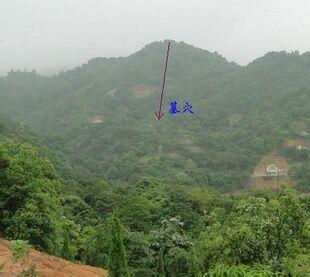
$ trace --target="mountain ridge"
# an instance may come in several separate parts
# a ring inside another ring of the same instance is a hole
[[[71,162],[84,170],[103,175],[109,180],[120,181],[134,181],[145,175],[162,178],[175,179],[181,182],[207,184],[221,188],[232,181],[232,187],[243,186],[247,181],[255,165],[262,156],[277,149],[282,149],[282,141],[286,138],[294,135],[293,126],[295,121],[305,121],[308,127],[307,115],[309,103],[307,89],[310,85],[310,75],[307,69],[308,55],[286,54],[270,54],[250,65],[243,67],[229,61],[216,54],[190,46],[184,43],[172,43],[166,86],[166,97],[164,101],[165,117],[161,124],[154,122],[154,112],[157,106],[161,85],[166,45],[165,41],[150,44],[139,51],[124,58],[96,58],[80,67],[53,77],[43,78],[33,73],[12,72],[8,77],[0,79],[0,107],[16,121],[23,121],[43,137],[45,142],[54,149],[61,149]],[[182,106],[186,101],[192,104],[194,111],[193,115],[170,116],[168,112],[170,103],[174,99]],[[273,59],[281,59],[281,67],[277,66]],[[269,62],[276,68],[280,70],[270,70]],[[92,118],[100,119],[94,124]],[[287,105],[291,101],[294,105]]]

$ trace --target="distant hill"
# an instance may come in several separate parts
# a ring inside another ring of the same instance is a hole
[[[12,121],[2,114],[0,114],[0,138],[6,138],[22,136],[21,135],[22,132]]]
[[[310,54],[272,52],[244,67],[229,62],[218,54],[199,49],[182,42],[172,42],[164,106],[165,115],[162,121],[154,121],[154,112],[158,105],[167,41],[151,43],[139,51],[125,58],[95,58],[80,67],[53,77],[42,77],[33,72],[10,72],[8,76],[0,79],[1,110],[17,122],[31,126],[52,149],[62,152],[70,162],[86,174],[90,173],[100,175],[112,181],[133,182],[144,176],[152,176],[186,184],[210,185],[221,190],[241,188],[247,183],[256,165],[263,156],[276,151],[280,152],[290,160],[293,169],[292,174],[299,180],[295,171],[303,167],[307,170],[309,158],[309,149],[298,150],[285,144],[285,140],[302,138],[308,141],[310,130]],[[168,113],[170,101],[178,101],[180,110],[187,100],[192,105],[194,113],[172,115]],[[300,132],[296,130],[296,125],[303,126]]]

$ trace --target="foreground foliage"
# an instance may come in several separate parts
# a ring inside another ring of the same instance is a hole
[[[29,145],[7,141],[0,143],[0,234],[8,239],[27,240],[38,249],[69,259],[109,269],[111,276],[285,276],[305,276],[310,273],[309,262],[309,198],[297,196],[295,192],[284,187],[278,192],[265,191],[229,196],[224,196],[211,189],[195,186],[185,186],[163,183],[151,178],[145,178],[131,185],[113,184],[100,180],[89,183],[69,183],[59,178],[50,162]],[[60,194],[59,187],[63,188],[65,184],[68,189]]]

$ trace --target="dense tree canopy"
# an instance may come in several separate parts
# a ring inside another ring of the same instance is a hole
[[[158,100],[164,43],[157,42],[126,58],[94,59],[76,69],[51,77],[43,77],[33,72],[11,72],[0,80],[0,108],[7,116],[0,115],[0,236],[32,245],[39,250],[74,261],[108,269],[111,276],[306,276],[310,273],[309,222],[310,203],[308,194],[310,181],[309,171],[310,93],[309,54],[270,53],[245,67],[228,62],[221,56],[181,43],[172,43],[165,109],[169,109],[169,101],[192,102],[194,115],[171,116],[167,113],[163,121],[153,121],[154,105]],[[269,153],[279,153],[290,165],[289,177],[295,181],[276,188],[253,190],[248,186],[250,175],[260,159]]]
[[[199,49],[183,43],[171,42],[171,53],[164,105],[165,118],[158,123],[153,117],[157,105],[161,85],[162,61],[165,51],[165,43],[155,42],[145,47],[140,51],[125,58],[95,58],[80,67],[53,77],[43,77],[32,72],[10,72],[6,78],[0,78],[0,109],[18,122],[31,126],[52,149],[63,154],[62,159],[66,160],[85,175],[101,174],[106,179],[116,182],[135,182],[146,176],[151,176],[173,182],[192,184],[210,185],[222,191],[232,190],[243,186],[247,183],[255,165],[263,155],[276,151],[285,153],[292,167],[298,171],[309,158],[310,77],[309,73],[310,57],[308,53],[304,54],[280,52],[268,54],[245,67],[228,62],[218,54]],[[168,115],[170,101],[176,100],[181,105],[187,101],[193,106],[194,114]],[[303,139],[308,148],[301,151],[284,143],[288,139],[298,140]],[[300,189],[307,190],[301,174],[292,174],[300,184]],[[292,151],[296,151],[296,155],[291,155]],[[56,167],[63,170],[62,165]],[[296,124],[302,126],[296,129]]]
[[[221,195],[211,189],[194,186],[186,186],[164,183],[151,178],[146,178],[134,184],[128,185],[111,185],[101,180],[89,184],[73,183],[74,189],[69,189],[60,196],[58,187],[63,180],[58,177],[52,164],[34,148],[27,144],[5,141],[0,144],[0,210],[1,214],[0,233],[7,238],[27,240],[38,249],[69,259],[107,268],[116,276],[187,276],[200,276],[206,272],[211,276],[221,276],[219,272],[243,272],[244,276],[250,272],[269,274],[309,274],[309,248],[307,244],[309,237],[309,199],[297,196],[293,191],[285,187],[277,192],[265,192],[242,194],[233,197]]]
[[[64,239],[68,239],[69,234],[65,234],[64,226],[69,223],[62,215],[60,203],[57,191],[57,186],[59,182],[55,171],[50,161],[40,156],[36,150],[29,145],[16,143],[9,141],[0,143],[0,233],[7,238],[29,240],[29,242],[38,248],[59,255],[63,253],[65,257],[66,255],[63,249],[64,245],[70,243]]]

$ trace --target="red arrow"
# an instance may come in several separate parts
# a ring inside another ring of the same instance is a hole
[[[159,108],[159,112],[157,113],[155,112],[156,119],[160,121],[164,114],[162,111],[163,98],[164,92],[165,87],[166,77],[167,70],[169,57],[170,47],[170,41],[168,44],[166,56],[166,60],[165,65],[163,79],[162,89],[160,99]]]

